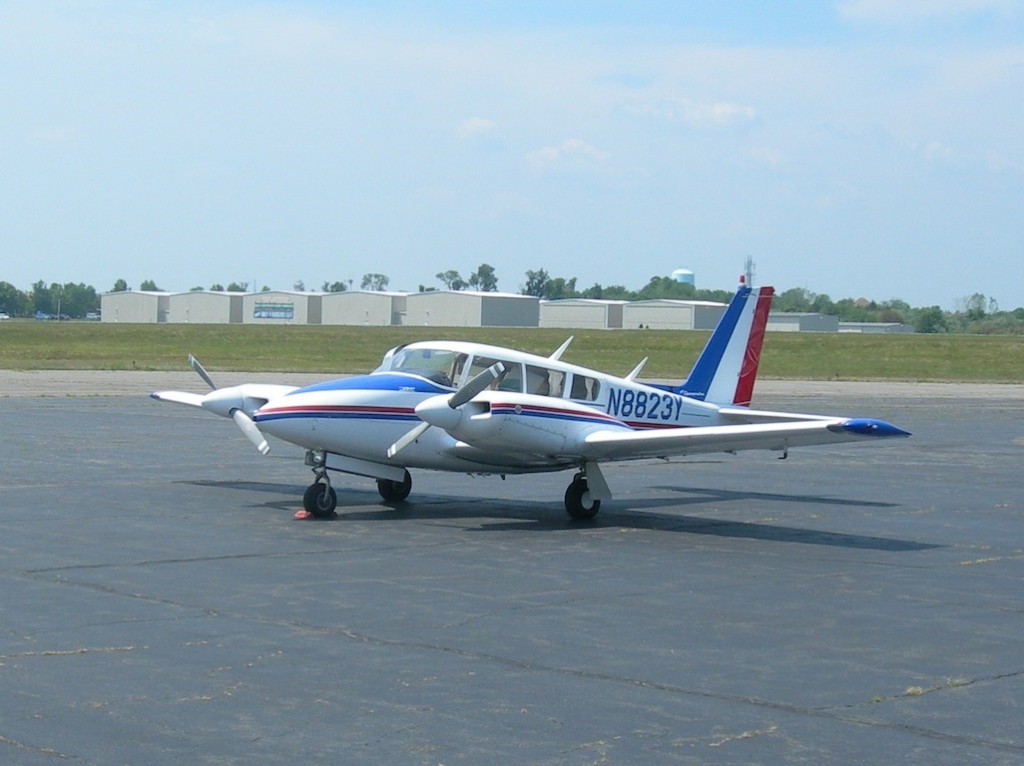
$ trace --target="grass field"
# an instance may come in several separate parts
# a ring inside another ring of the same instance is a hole
[[[435,338],[468,340],[507,346],[548,355],[571,333],[577,337],[564,359],[617,374],[627,374],[645,355],[651,357],[642,377],[676,379],[688,371],[707,338],[708,333],[643,330],[598,331],[594,330],[392,327],[201,325],[128,325],[66,322],[6,321],[0,324],[0,369],[106,369],[185,370],[187,354],[194,353],[211,370],[359,373],[375,368],[386,349],[410,341]],[[761,375],[770,379],[810,379],[996,382],[1024,382],[1024,338],[1013,336],[892,335],[768,333],[762,356]]]

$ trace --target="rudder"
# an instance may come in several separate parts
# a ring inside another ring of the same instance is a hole
[[[718,404],[749,405],[752,398],[769,311],[774,291],[773,287],[752,288],[742,284],[733,298],[701,353],[688,378],[676,389],[677,393],[693,398]]]

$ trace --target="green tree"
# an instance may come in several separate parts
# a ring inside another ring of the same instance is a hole
[[[347,284],[343,281],[337,281],[330,283],[325,281],[322,286],[322,291],[328,293],[334,293],[345,292],[347,289]]]
[[[575,289],[577,278],[566,279],[562,277],[557,277],[549,280],[545,288],[543,298],[550,300],[556,300],[577,297],[579,296]]]
[[[975,321],[984,319],[988,313],[986,309],[989,304],[989,302],[985,295],[980,293],[975,293],[968,297],[962,299],[963,307],[963,311],[968,321]]]
[[[773,310],[781,312],[796,312],[801,313],[811,311],[816,295],[805,288],[791,288],[781,293],[776,295],[773,302]]]
[[[123,292],[131,290],[127,283],[124,279],[117,279],[114,284],[111,292]]]
[[[631,300],[635,298],[635,293],[629,290],[624,285],[610,285],[605,287],[601,288],[601,298],[608,300]]]
[[[920,333],[944,333],[948,331],[948,325],[946,316],[939,306],[932,306],[920,310],[914,324],[916,331]]]
[[[28,294],[20,290],[13,285],[7,282],[0,282],[0,312],[6,313],[10,316],[24,316],[30,313],[31,298]]]
[[[494,268],[488,264],[483,263],[468,278],[468,285],[475,290],[486,292],[493,292],[497,291],[497,279]]]
[[[647,285],[639,291],[637,297],[642,300],[666,299],[683,300],[692,300],[696,298],[696,289],[693,284],[679,282],[667,276],[653,276],[649,281]]]
[[[386,290],[389,284],[389,278],[385,275],[377,273],[370,273],[363,275],[360,288],[364,290],[381,291]]]
[[[140,285],[140,290],[147,292],[160,292],[161,290],[157,285],[154,280],[143,280]]]
[[[436,278],[444,285],[445,289],[458,291],[466,288],[468,284],[461,276],[457,270],[448,270],[435,274]]]
[[[835,304],[827,294],[816,294],[810,304],[810,311],[822,314],[831,315],[836,314],[836,309]]]
[[[526,283],[521,289],[521,294],[537,297],[545,297],[545,292],[548,286],[550,279],[548,272],[544,269],[540,269],[535,271],[529,270],[525,272],[526,278]]]
[[[56,293],[49,288],[43,280],[33,283],[31,296],[33,312],[38,312],[51,315],[56,313]]]
[[[83,283],[67,283],[63,286],[55,285],[51,286],[58,289],[58,296],[59,313],[73,318],[84,318],[87,314],[98,310],[100,306],[100,300],[94,288]]]

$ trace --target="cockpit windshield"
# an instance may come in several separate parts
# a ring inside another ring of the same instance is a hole
[[[403,348],[394,352],[382,369],[404,372],[419,375],[443,386],[454,387],[460,378],[466,355],[452,351],[427,348]]]
[[[488,387],[493,390],[524,393],[562,398],[565,391],[566,375],[562,371],[485,355],[469,354],[462,351],[417,346],[413,347],[399,347],[387,353],[378,370],[403,372],[420,376],[440,385],[454,388],[464,384],[497,362],[503,364],[504,370]],[[595,399],[597,392],[597,382],[593,381],[593,387],[583,394],[577,392],[578,384],[574,386],[573,397]],[[580,378],[579,383],[588,380]]]

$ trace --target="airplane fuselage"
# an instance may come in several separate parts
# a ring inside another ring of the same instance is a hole
[[[262,406],[252,415],[262,431],[308,449],[345,455],[362,460],[406,467],[473,472],[510,473],[565,470],[577,463],[561,452],[571,450],[587,432],[599,429],[637,430],[719,425],[718,407],[660,388],[551,359],[481,344],[449,342],[439,345],[418,342],[389,352],[380,368],[369,375],[344,378],[297,389]],[[434,397],[447,397],[474,374],[497,362],[506,367],[500,379],[464,407],[454,428],[430,429],[393,460],[386,457],[387,448],[421,420],[416,408]]]

